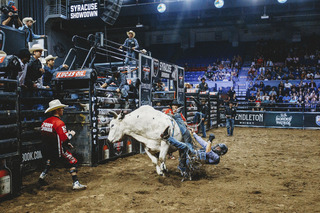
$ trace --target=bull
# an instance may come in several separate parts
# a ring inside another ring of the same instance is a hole
[[[182,135],[178,126],[174,119],[167,115],[157,110],[150,106],[145,105],[126,115],[122,113],[118,114],[114,112],[110,112],[114,118],[110,123],[110,131],[108,136],[108,140],[112,143],[119,141],[126,135],[132,137],[144,145],[145,151],[153,163],[156,167],[157,174],[163,176],[167,169],[165,164],[166,156],[169,151],[174,151],[177,149],[170,145],[164,140],[160,136],[166,127],[170,126],[170,134],[179,141],[182,141]]]

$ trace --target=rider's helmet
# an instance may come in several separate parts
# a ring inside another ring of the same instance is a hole
[[[224,155],[228,152],[228,147],[224,144],[223,143],[215,145],[212,149],[212,151],[218,154],[219,156]]]

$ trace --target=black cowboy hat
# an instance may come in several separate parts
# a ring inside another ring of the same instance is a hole
[[[118,69],[116,66],[112,66],[114,67],[111,67],[111,73],[113,74],[118,73],[121,71],[119,70]]]
[[[202,80],[206,80],[206,78],[202,77],[201,80],[202,82]]]
[[[20,49],[17,54],[17,55],[20,59],[25,58],[27,58],[31,56],[32,55],[27,48],[22,48],[24,49]]]
[[[182,104],[179,104],[177,100],[173,100],[171,103],[171,105],[175,105],[180,106]]]

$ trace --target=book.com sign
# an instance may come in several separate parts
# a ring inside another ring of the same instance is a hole
[[[87,2],[85,3],[73,4],[69,5],[69,18],[75,20],[75,19],[79,19],[94,18],[99,16],[99,6],[98,2]]]

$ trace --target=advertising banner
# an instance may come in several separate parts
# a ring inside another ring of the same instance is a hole
[[[99,3],[97,2],[84,2],[86,3],[70,4],[69,7],[69,12],[68,10],[69,19],[73,19],[71,20],[78,19],[82,19],[95,18],[99,17]]]
[[[304,113],[304,127],[309,128],[307,127],[311,128],[310,127],[316,128],[320,128],[320,112],[316,113]]]
[[[184,68],[180,67],[177,66],[178,73],[177,78],[177,83],[178,81],[177,86],[178,84],[177,93],[177,99],[178,103],[183,105],[184,103]]]
[[[176,70],[177,72],[176,66],[162,61],[160,61],[159,64],[159,70],[160,72],[159,77],[162,78],[173,80],[176,80]]]
[[[277,112],[267,112],[269,113],[265,113],[264,122],[265,120],[265,126],[270,127],[290,128],[302,128],[304,124],[303,121],[303,113],[283,112],[275,113]]]
[[[264,112],[243,111],[237,111],[237,114],[235,118],[235,125],[246,126],[264,126]]]
[[[139,75],[141,79],[140,92],[140,101],[139,99],[140,106],[145,105],[149,105],[153,104],[151,102],[152,82],[152,78],[153,74],[152,67],[153,69],[152,59],[151,57],[141,54],[139,56],[140,58],[139,63]]]

